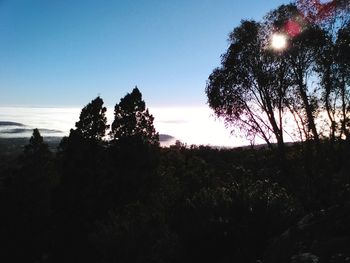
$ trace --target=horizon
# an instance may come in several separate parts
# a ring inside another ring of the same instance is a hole
[[[188,145],[202,145],[224,147],[237,147],[250,145],[249,141],[231,134],[230,129],[227,129],[222,121],[217,120],[212,111],[209,107],[202,106],[182,107],[153,107],[148,107],[150,113],[155,117],[154,124],[158,134],[169,135],[175,138],[171,142],[172,145],[176,139]],[[6,138],[30,137],[34,128],[43,129],[42,133],[44,137],[48,137],[54,134],[59,137],[68,136],[70,129],[75,129],[75,124],[79,119],[81,108],[76,107],[66,108],[62,107],[58,108],[53,107],[49,108],[43,107],[0,107],[0,121],[9,121],[24,124],[28,130],[27,132],[9,133],[13,127],[0,127],[0,138]],[[113,113],[113,107],[107,107],[107,123],[110,124],[114,118]],[[163,142],[163,146],[168,146],[169,144]]]

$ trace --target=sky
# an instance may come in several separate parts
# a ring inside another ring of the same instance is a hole
[[[213,70],[220,65],[220,55],[224,53],[228,46],[227,38],[230,32],[244,19],[261,20],[267,12],[290,1],[278,0],[176,0],[138,0],[132,1],[102,0],[0,0],[0,121],[19,121],[30,127],[62,130],[66,135],[77,120],[81,108],[97,96],[101,96],[109,110],[109,123],[113,118],[113,106],[137,85],[147,105],[154,116],[156,129],[163,134],[169,134],[188,144],[203,144],[227,146],[236,146],[248,143],[241,138],[230,136],[230,129],[226,129],[223,123],[215,119],[207,104],[205,89],[207,78]]]
[[[207,78],[214,68],[220,65],[220,56],[227,48],[227,38],[230,31],[239,24],[241,19],[254,19],[259,20],[270,10],[287,1],[277,0],[179,0],[175,1],[163,0],[110,1],[106,0],[61,0],[57,1],[37,0],[0,0],[0,106],[79,107],[86,104],[99,94],[108,106],[112,106],[137,84],[148,106],[202,106],[206,104],[205,87]]]

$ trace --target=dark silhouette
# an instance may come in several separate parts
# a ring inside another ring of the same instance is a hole
[[[223,56],[222,63],[222,67],[214,70],[209,79],[206,90],[210,107],[214,110],[217,116],[224,118],[227,124],[237,127],[240,131],[245,133],[247,138],[254,140],[256,136],[263,138],[269,147],[273,148],[271,139],[272,133],[277,141],[280,156],[284,156],[284,143],[283,134],[284,130],[283,119],[285,110],[286,92],[290,83],[287,64],[281,58],[265,48],[266,39],[270,36],[263,35],[265,29],[262,24],[252,21],[243,21],[241,25],[230,34],[230,46],[227,52]]]
[[[1,230],[2,256],[5,262],[35,261],[43,255],[48,253],[51,230],[51,205],[51,193],[54,186],[54,176],[50,169],[51,154],[48,149],[48,145],[44,143],[43,139],[37,129],[34,129],[32,137],[30,139],[29,144],[25,146],[23,154],[19,157],[18,166],[14,168],[10,176],[6,177],[4,184],[5,188],[2,192],[2,207]],[[18,248],[21,248],[21,253],[18,253]]]
[[[110,136],[115,141],[131,138],[137,138],[142,141],[149,144],[154,145],[159,145],[159,136],[156,132],[153,123],[154,118],[153,117],[145,106],[145,103],[142,99],[142,95],[136,86],[132,92],[128,94],[123,98],[121,99],[119,103],[115,105],[114,114],[115,118],[112,124]]]
[[[82,138],[90,140],[100,141],[105,137],[106,131],[110,126],[106,124],[107,120],[105,114],[107,109],[103,105],[103,101],[99,96],[93,100],[87,105],[82,109],[79,120],[76,124],[76,131]]]
[[[82,109],[78,122],[76,122],[76,130],[71,129],[69,136],[62,139],[57,153],[61,176],[59,185],[55,192],[55,198],[53,204],[55,208],[57,224],[56,241],[53,245],[55,248],[54,252],[57,259],[68,262],[78,262],[85,259],[85,255],[83,252],[87,248],[88,232],[91,229],[93,222],[100,218],[104,206],[99,206],[102,201],[99,195],[100,180],[103,174],[98,171],[103,167],[103,152],[104,146],[103,139],[108,128],[105,115],[106,109],[103,105],[103,101],[99,96]]]
[[[289,172],[285,154],[285,136],[298,141],[308,141],[304,144],[305,163],[311,177],[320,172],[316,167],[311,167],[309,155],[313,153],[312,147],[318,147],[320,138],[327,137],[333,142],[347,138],[349,133],[349,105],[350,101],[349,90],[349,60],[347,55],[350,51],[348,43],[349,34],[350,16],[346,13],[342,18],[324,19],[318,23],[312,23],[299,14],[310,11],[300,10],[295,4],[283,5],[268,13],[263,22],[249,21],[243,21],[229,36],[229,47],[226,53],[222,55],[221,67],[214,69],[207,82],[206,91],[209,105],[214,111],[217,116],[224,119],[227,126],[235,132],[244,133],[245,137],[255,142],[255,137],[259,137],[265,141],[268,147],[272,149],[277,145],[277,156],[283,173]],[[269,43],[276,33],[285,38],[286,45],[278,50]],[[322,121],[322,125],[316,125],[316,121]],[[293,125],[297,128],[293,131],[290,130]],[[342,5],[341,10],[348,8]],[[323,112],[328,114],[323,116]]]
[[[139,90],[135,88],[116,104],[114,119],[110,130],[105,116],[106,110],[99,96],[83,108],[75,127],[60,143],[53,153],[36,128],[27,146],[12,152],[14,140],[1,140],[0,157],[0,258],[1,262],[76,262],[93,263],[128,262],[132,263],[243,262],[346,262],[350,256],[349,206],[350,202],[349,155],[350,151],[349,130],[349,23],[343,25],[332,35],[327,23],[311,25],[304,30],[283,31],[283,25],[294,23],[291,18],[296,6],[288,5],[272,11],[263,22],[245,21],[230,34],[230,47],[223,57],[222,65],[210,75],[206,90],[210,107],[229,124],[235,124],[249,136],[262,136],[269,146],[222,149],[200,146],[187,146],[179,141],[169,148],[159,147],[159,136],[154,127],[154,118],[149,112]],[[285,145],[283,116],[287,110],[293,114],[300,131],[299,143]],[[271,25],[276,32],[293,34],[287,49],[277,51],[264,47]],[[330,119],[328,137],[321,137],[321,130],[316,125],[315,118],[323,106]],[[305,75],[311,74],[318,79],[320,92],[312,93]],[[274,140],[277,144],[277,162]]]
[[[285,257],[278,251],[285,248],[289,260],[309,251],[323,259],[347,253],[347,223],[346,208],[350,198],[347,148],[343,142],[337,142],[332,154],[327,141],[321,141],[318,151],[309,156],[309,163],[322,164],[316,178],[310,178],[304,162],[305,155],[298,144],[286,147],[286,160],[290,168],[288,185],[271,150],[264,148],[215,149],[203,146],[187,148],[180,143],[172,147],[155,149],[137,141],[133,144],[99,141],[83,138],[73,129],[70,136],[64,139],[56,155],[49,152],[39,133],[35,131],[28,145],[21,156],[0,166],[0,203],[3,213],[0,219],[0,238],[4,251],[0,256],[4,262],[28,261],[33,262],[192,262],[225,262],[229,261],[252,262],[263,259],[268,262]],[[310,218],[320,226],[315,228],[305,220],[301,221],[303,217]],[[320,240],[320,246],[311,246],[310,242],[314,237]],[[276,244],[271,242],[289,228],[289,234],[281,236]],[[295,227],[299,221],[306,223],[307,228]],[[300,241],[309,250],[298,250]],[[326,225],[322,225],[322,215],[326,213]],[[340,233],[336,232],[337,228],[345,230]],[[337,221],[336,226],[332,222],[334,217]],[[336,205],[338,209],[328,209]],[[326,248],[320,251],[317,247]]]

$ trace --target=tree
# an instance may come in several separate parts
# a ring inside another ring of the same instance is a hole
[[[300,17],[300,13],[296,5],[290,4],[288,5],[282,5],[268,14],[267,19],[271,25],[279,32],[281,32],[288,36],[288,47],[285,51],[285,60],[290,70],[291,85],[289,89],[290,93],[289,98],[288,108],[299,120],[305,135],[306,139],[312,138],[317,142],[319,138],[319,133],[316,126],[315,119],[316,111],[318,107],[318,100],[311,88],[313,78],[315,78],[315,72],[313,71],[315,64],[315,59],[320,52],[320,47],[322,46],[323,36],[322,30],[316,24],[309,24],[301,18],[297,19],[295,17]],[[291,29],[293,26],[299,29],[295,32]]]
[[[284,136],[289,133],[284,126],[284,122],[290,114],[294,117],[294,123],[299,133],[298,140],[313,140],[318,142],[322,127],[316,125],[317,121],[325,119],[321,115],[323,104],[328,114],[330,126],[325,128],[330,130],[330,135],[333,139],[338,132],[336,123],[340,118],[342,123],[340,133],[347,135],[345,128],[348,121],[346,117],[348,109],[347,73],[339,73],[346,72],[347,62],[338,63],[340,53],[344,59],[347,53],[346,27],[343,26],[338,35],[343,37],[341,41],[333,42],[333,36],[324,27],[316,23],[312,24],[309,20],[302,16],[300,11],[295,4],[281,6],[269,13],[261,23],[253,21],[243,21],[240,26],[234,29],[229,38],[230,45],[227,51],[222,57],[221,67],[214,70],[209,77],[206,89],[209,105],[218,117],[224,118],[226,125],[244,132],[248,138],[261,137],[273,149],[273,142],[277,142],[279,153],[283,155],[284,149]],[[285,48],[280,50],[272,50],[268,44],[274,34],[284,35],[287,44]],[[344,69],[339,72],[338,68]]]
[[[159,145],[159,135],[156,131],[153,125],[154,118],[149,112],[145,105],[145,103],[142,99],[142,94],[136,86],[131,93],[129,93],[123,98],[115,106],[114,112],[115,118],[112,124],[111,131],[110,135],[114,141],[133,138],[152,145]]]
[[[28,156],[29,155],[36,156],[41,155],[45,155],[46,157],[49,151],[48,149],[48,145],[45,143],[44,142],[43,138],[40,133],[38,129],[34,129],[33,132],[33,133],[29,141],[29,144],[25,146],[24,150],[24,154]]]
[[[316,71],[319,78],[321,93],[321,101],[329,119],[330,127],[330,137],[333,141],[336,136],[348,138],[348,131],[347,129],[349,100],[348,81],[349,72],[347,70],[349,63],[349,42],[350,36],[349,32],[350,18],[350,5],[348,0],[336,0],[323,3],[319,0],[315,1],[297,0],[296,3],[299,12],[302,14],[309,24],[316,25],[323,30],[323,37],[320,38],[322,43],[321,48],[313,60],[316,62]]]
[[[335,43],[336,49],[335,61],[338,66],[339,71],[338,78],[338,90],[340,93],[340,102],[341,122],[341,130],[340,134],[345,136],[345,139],[349,137],[349,133],[350,120],[349,116],[350,110],[350,89],[349,91],[350,83],[350,37],[350,20],[347,25],[343,28],[338,31],[337,39]]]
[[[350,4],[348,0],[334,0],[323,3],[321,0],[312,0],[314,1],[306,0],[296,0],[296,5],[299,11],[305,18],[310,23],[315,23],[321,25],[329,30],[339,27],[341,28],[349,19]]]
[[[87,244],[87,237],[89,230],[96,220],[103,216],[104,201],[99,192],[106,168],[104,166],[104,154],[105,148],[103,142],[107,128],[106,107],[103,107],[103,101],[99,96],[84,107],[81,112],[78,123],[76,122],[76,129],[71,129],[69,136],[62,139],[60,144],[58,153],[61,175],[59,187],[55,190],[55,196],[54,205],[56,213],[55,219],[57,224],[55,233],[57,242],[54,252],[57,257],[62,261],[75,260],[79,257],[81,260],[82,251],[86,250]]]
[[[292,95],[295,98],[300,98],[299,107],[299,111],[303,113],[304,117],[303,123],[307,124],[307,132],[311,131],[311,135],[307,135],[307,139],[311,137],[316,141],[319,141],[319,134],[316,127],[315,118],[316,111],[318,107],[318,101],[312,90],[310,89],[311,79],[313,75],[312,71],[315,61],[315,57],[317,54],[314,49],[317,44],[316,40],[320,39],[320,34],[318,34],[317,30],[310,29],[310,30],[297,37],[292,40],[292,48],[288,52],[288,61],[292,71],[292,77],[294,81],[294,87]]]
[[[19,165],[8,178],[6,184],[5,202],[2,208],[3,214],[1,241],[7,240],[2,243],[4,252],[0,257],[8,257],[5,262],[18,262],[28,260],[33,262],[41,259],[44,254],[48,253],[50,239],[51,195],[52,189],[54,184],[52,167],[50,166],[51,154],[38,129],[34,129],[28,145],[25,146],[23,154],[19,157],[18,161]],[[16,252],[21,251],[21,253]]]
[[[209,105],[218,117],[223,117],[227,125],[233,125],[246,133],[247,137],[253,139],[257,136],[265,140],[269,147],[273,148],[272,142],[277,141],[280,156],[284,156],[284,131],[283,122],[286,92],[289,85],[288,72],[288,67],[282,58],[283,54],[279,54],[270,49],[267,44],[269,37],[269,32],[263,24],[253,21],[242,21],[240,26],[234,29],[229,38],[230,45],[227,51],[222,57],[221,67],[214,70],[209,77],[206,89]]]
[[[76,124],[76,130],[83,138],[98,141],[102,140],[105,135],[106,131],[110,126],[106,124],[107,120],[106,115],[106,107],[103,107],[103,100],[98,96],[82,109],[79,120]]]
[[[152,192],[159,156],[159,136],[154,127],[153,122],[154,118],[149,112],[142,98],[142,94],[136,86],[131,92],[121,99],[120,102],[116,104],[114,113],[115,118],[112,124],[110,136],[112,138],[110,146],[110,161],[112,169],[111,174],[111,181],[116,190],[114,196],[115,204],[123,205],[129,202],[146,198]]]

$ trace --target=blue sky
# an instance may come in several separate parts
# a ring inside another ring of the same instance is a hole
[[[203,106],[207,102],[204,91],[206,81],[212,70],[220,64],[220,55],[227,49],[227,37],[230,31],[239,24],[241,19],[254,19],[259,20],[270,10],[287,1],[279,0],[191,0],[165,1],[141,0],[137,1],[67,0],[0,0],[0,106],[83,106],[99,94],[108,106],[112,106],[137,84],[142,93],[147,104],[159,107],[166,106]]]

